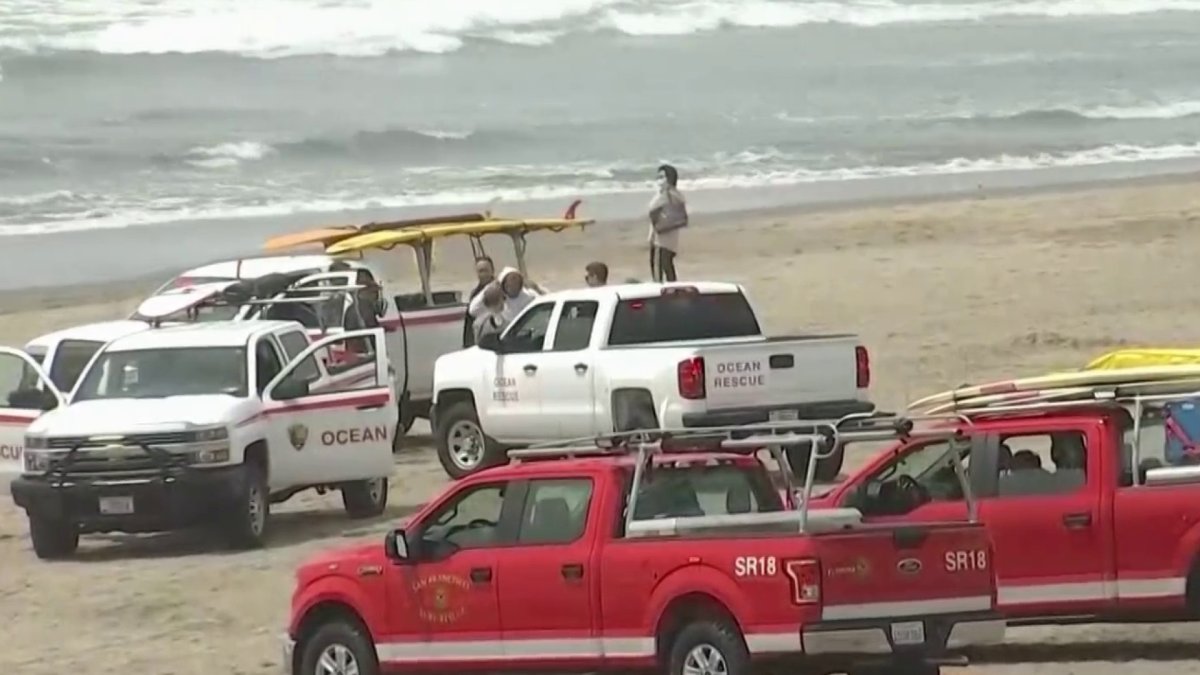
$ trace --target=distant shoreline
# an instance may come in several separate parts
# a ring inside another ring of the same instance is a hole
[[[486,208],[476,204],[430,208],[379,210],[329,214],[317,213],[233,221],[192,221],[108,230],[0,237],[5,264],[0,271],[0,314],[33,309],[63,307],[104,297],[146,293],[178,271],[215,260],[258,254],[262,240],[279,233],[334,223],[357,223]],[[1035,172],[1007,172],[994,175],[970,174],[932,178],[864,180],[825,184],[688,193],[697,226],[693,230],[699,237],[703,227],[724,227],[740,221],[854,209],[1058,193],[1069,194],[1089,190],[1190,183],[1200,178],[1200,167],[1194,162],[1157,162],[1133,172],[1131,166],[1081,167],[1079,171],[1047,171],[1041,182],[1029,180]],[[585,199],[579,216],[598,220],[588,237],[632,232],[644,226],[641,219],[627,216],[643,210],[646,195],[602,195]],[[567,204],[566,200],[494,204],[495,213],[540,216],[557,215]]]

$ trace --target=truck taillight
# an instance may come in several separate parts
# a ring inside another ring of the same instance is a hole
[[[693,400],[702,399],[706,396],[705,373],[705,366],[703,357],[692,357],[679,362],[677,368],[677,378],[679,395],[684,399]]]
[[[821,599],[821,568],[819,560],[811,557],[786,561],[785,569],[792,585],[793,603],[797,605],[810,605],[819,603]]]
[[[870,384],[871,374],[869,353],[866,347],[862,346],[856,346],[855,350],[856,368],[856,388],[863,389],[869,388]]]

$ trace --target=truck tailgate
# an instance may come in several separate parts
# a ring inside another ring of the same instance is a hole
[[[939,523],[898,527],[890,526],[870,527],[849,532],[818,535],[816,539],[822,574],[822,620],[828,621],[910,616],[915,618],[923,616],[988,611],[993,609],[995,588],[990,541],[984,526],[970,523]]]
[[[828,401],[850,401],[859,398],[857,348],[860,341],[854,336],[830,336],[806,338],[777,338],[761,341],[699,347],[696,354],[704,358],[706,397],[710,409],[749,407],[784,407],[788,404],[801,404]]]

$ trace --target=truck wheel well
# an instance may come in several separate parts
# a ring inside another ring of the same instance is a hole
[[[344,621],[361,630],[364,636],[370,637],[371,633],[362,619],[354,609],[345,603],[330,600],[321,602],[310,608],[302,618],[294,638],[297,647],[294,651],[293,658],[294,663],[289,665],[289,672],[297,672],[299,668],[298,660],[302,658],[303,650],[302,645],[322,626],[334,621]]]
[[[681,630],[692,622],[705,619],[723,621],[737,629],[740,636],[741,630],[735,617],[725,605],[712,596],[705,593],[696,592],[683,595],[671,601],[663,613],[656,631],[655,651],[660,664],[666,664],[676,637]]]
[[[244,462],[247,464],[253,464],[262,470],[264,475],[269,475],[269,457],[266,440],[257,440],[246,447]]]
[[[629,388],[614,390],[612,394],[611,408],[612,412],[614,431],[627,431],[642,428],[657,428],[659,424],[651,393],[645,389],[638,389]]]
[[[436,408],[437,413],[443,413],[452,406],[461,402],[466,402],[475,405],[473,394],[470,390],[462,389],[452,389],[443,391],[438,393]]]

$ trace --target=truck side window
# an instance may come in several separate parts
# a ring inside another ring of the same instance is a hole
[[[21,358],[7,354],[0,354],[0,407],[34,410],[48,410],[57,406],[57,400],[43,385],[35,370]]]
[[[104,342],[79,340],[64,340],[58,346],[48,374],[51,380],[60,391],[69,392],[72,388],[95,353],[103,346]]]
[[[586,349],[589,345],[593,327],[598,310],[598,302],[592,301],[565,302],[556,327],[552,351],[576,351]]]
[[[1086,470],[1087,452],[1085,435],[1078,431],[1053,432],[1014,434],[1001,437],[1000,471],[997,494],[1000,498],[1040,495],[1057,495],[1073,493],[1083,488],[1086,482]]]
[[[772,512],[782,510],[782,502],[766,474],[757,467],[738,466],[733,464],[717,465],[696,464],[684,466],[654,468],[651,479],[642,483],[634,513],[634,520]]]
[[[856,506],[866,515],[904,515],[929,502],[950,502],[964,499],[961,482],[955,468],[955,461],[961,464],[964,475],[969,469],[970,441],[954,440],[937,440],[907,449],[898,459],[886,465],[851,495],[851,501],[845,506]]]
[[[261,337],[255,347],[255,359],[257,392],[261,395],[267,386],[282,370],[283,364],[274,346],[267,337]]]
[[[461,549],[484,548],[500,544],[499,526],[507,492],[507,483],[496,483],[472,487],[453,497],[421,526],[420,545],[422,556],[435,559],[443,557]]]
[[[554,302],[546,302],[534,306],[524,313],[504,334],[502,340],[506,353],[526,353],[542,351],[555,304]]]
[[[530,482],[517,541],[522,544],[563,544],[575,541],[583,535],[592,491],[592,480],[585,478],[535,480]]]

